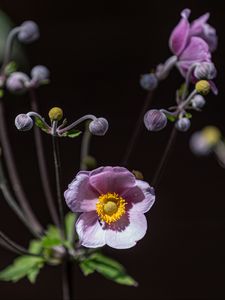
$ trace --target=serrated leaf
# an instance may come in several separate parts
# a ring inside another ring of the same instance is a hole
[[[36,117],[35,118],[35,125],[41,129],[46,132],[48,132],[48,128],[44,122],[40,118]]]
[[[75,213],[69,212],[65,217],[65,223],[66,233],[67,241],[71,244],[73,244],[74,239],[75,225],[75,224],[77,217]]]
[[[82,132],[78,130],[73,129],[71,130],[70,130],[64,133],[62,136],[66,137],[75,138],[79,136]]]
[[[52,225],[50,225],[45,233],[45,235],[42,239],[42,246],[46,248],[51,248],[53,247],[62,245],[64,242],[61,237],[60,232],[58,228]]]
[[[28,256],[22,256],[15,259],[12,265],[8,266],[7,268],[0,272],[0,280],[16,282],[26,276],[28,276],[28,274],[35,269],[39,269],[38,270],[42,267],[44,263],[44,259],[40,257]]]
[[[29,249],[28,247],[30,253],[36,254],[40,254],[43,247],[42,246],[42,241],[40,240],[32,240],[29,245]]]

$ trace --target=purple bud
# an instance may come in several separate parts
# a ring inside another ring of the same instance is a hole
[[[27,88],[27,85],[30,81],[29,77],[24,73],[20,72],[13,72],[9,77],[6,82],[6,86],[9,91],[14,93],[18,93],[19,94],[25,92]]]
[[[187,118],[182,118],[178,120],[175,125],[176,129],[180,131],[185,132],[190,128],[191,123],[189,119]]]
[[[202,135],[200,131],[198,131],[193,134],[190,139],[190,148],[193,153],[197,155],[207,155],[211,152],[212,148],[211,145],[209,145]]]
[[[200,80],[202,79],[206,79],[210,80],[216,77],[217,73],[217,71],[214,64],[210,62],[202,62],[195,67],[194,74],[195,77]]]
[[[38,26],[35,22],[31,21],[26,21],[22,23],[20,27],[21,28],[19,34],[18,32],[18,37],[19,41],[20,41],[27,44],[32,42],[38,39],[40,34],[39,35],[39,30]]]
[[[46,67],[42,65],[38,65],[34,67],[33,67],[31,71],[31,76],[33,80],[40,82],[45,80],[49,78],[50,74],[50,73],[47,67]]]
[[[194,96],[191,102],[192,102],[192,107],[195,108],[199,109],[203,108],[206,102],[203,96],[198,94]]]
[[[19,114],[15,119],[15,125],[18,130],[23,131],[29,131],[33,126],[33,122],[32,118],[25,114]]]
[[[141,76],[140,80],[140,84],[143,89],[150,91],[156,89],[156,88],[158,84],[158,80],[156,76],[154,75],[156,74],[151,73],[149,74],[145,74]]]
[[[148,111],[147,111],[144,117],[144,123],[147,130],[152,131],[159,131],[163,129],[167,124],[167,118],[165,114],[159,110],[153,109]]]
[[[103,136],[107,132],[108,128],[108,121],[104,118],[96,118],[96,119],[90,122],[89,127],[90,132],[94,135]]]

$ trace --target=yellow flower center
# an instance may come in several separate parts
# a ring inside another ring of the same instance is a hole
[[[125,207],[127,203],[126,203],[125,199],[124,199],[117,194],[115,193],[107,193],[100,196],[99,195],[98,201],[96,204],[96,211],[101,221],[103,221],[107,223],[108,224],[115,222],[121,218],[125,213],[126,212]]]

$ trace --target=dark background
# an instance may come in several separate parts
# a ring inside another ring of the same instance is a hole
[[[219,46],[213,59],[218,69],[218,77],[216,81],[220,92],[217,98],[212,95],[207,96],[207,104],[202,113],[195,113],[189,133],[179,134],[175,148],[158,191],[156,203],[148,214],[149,228],[146,236],[134,248],[126,250],[117,250],[106,247],[105,252],[123,263],[140,284],[138,288],[121,287],[95,274],[85,279],[77,268],[74,272],[74,287],[77,300],[106,299],[130,300],[159,299],[225,299],[225,253],[224,249],[225,233],[225,203],[224,194],[225,170],[220,167],[214,158],[197,158],[190,152],[188,144],[191,133],[209,124],[216,125],[225,133],[224,108],[224,82],[225,68],[224,64],[225,42],[224,34],[225,18],[222,1],[95,1],[20,1],[1,0],[0,7],[18,24],[27,19],[33,19],[40,25],[41,39],[25,48],[31,66],[44,63],[51,71],[51,85],[38,90],[41,114],[47,117],[48,110],[53,106],[57,105],[62,107],[67,118],[71,121],[87,113],[91,113],[106,117],[110,123],[110,130],[104,138],[93,137],[91,152],[96,157],[100,165],[119,165],[147,93],[139,87],[139,76],[169,57],[168,40],[171,31],[179,20],[180,11],[187,7],[192,9],[191,20],[208,11],[211,12],[210,24],[216,27],[219,37]],[[14,150],[20,175],[31,203],[43,224],[47,225],[50,219],[46,207],[39,179],[32,133],[21,133],[16,130],[13,124],[15,116],[20,113],[29,111],[29,103],[28,96],[14,97],[7,95],[5,103],[10,137]],[[37,284],[33,286],[24,279],[16,284],[0,283],[0,300],[61,299],[60,269],[47,267],[38,277]],[[150,181],[166,144],[172,126],[168,126],[163,132],[152,134],[143,130],[129,163],[129,168],[141,170],[145,176],[145,180]],[[63,188],[67,186],[79,169],[79,150],[81,138],[74,140],[62,140],[61,147],[63,174]],[[0,206],[1,213],[0,228],[20,244],[26,246],[31,236],[10,210],[1,197]],[[175,69],[166,81],[161,83],[155,95],[153,106],[158,108],[167,107],[174,103],[175,90],[183,80]],[[53,186],[54,182],[50,137],[43,134],[47,160]],[[0,269],[8,265],[13,259],[15,255],[0,249]]]

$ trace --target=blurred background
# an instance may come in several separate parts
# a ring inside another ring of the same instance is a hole
[[[91,154],[95,156],[99,165],[116,165],[120,164],[145,99],[146,93],[139,85],[140,75],[148,72],[159,63],[165,61],[171,54],[168,47],[168,39],[171,31],[180,19],[180,11],[188,6],[192,11],[191,20],[208,11],[212,14],[209,23],[216,28],[219,38],[218,50],[212,56],[218,70],[216,82],[220,92],[216,98],[213,94],[207,95],[207,104],[202,113],[194,113],[191,128],[187,133],[179,133],[175,147],[158,190],[155,205],[148,214],[148,233],[134,248],[126,250],[117,250],[105,247],[105,253],[121,261],[126,267],[128,271],[139,283],[139,288],[134,288],[119,286],[95,274],[85,278],[77,267],[74,268],[74,280],[75,300],[94,300],[113,299],[122,300],[225,299],[225,203],[224,198],[225,184],[225,170],[221,168],[213,157],[197,158],[189,150],[189,139],[192,133],[209,124],[218,126],[225,135],[224,100],[225,50],[223,1],[161,1],[72,1],[32,0],[8,1],[1,0],[0,7],[17,26],[27,19],[35,20],[40,26],[41,38],[22,49],[29,62],[25,69],[29,71],[36,64],[45,64],[51,70],[51,85],[38,89],[38,95],[41,114],[47,119],[48,110],[53,106],[62,106],[66,119],[72,121],[87,113],[107,117],[111,128],[105,137],[93,137],[91,145]],[[9,135],[14,151],[19,172],[27,194],[41,222],[46,226],[50,221],[39,177],[32,131],[24,133],[17,131],[14,125],[14,119],[17,114],[29,112],[29,103],[28,94],[20,97],[6,94],[5,101]],[[31,285],[26,279],[14,284],[0,282],[0,300],[61,299],[61,278],[60,268],[46,267],[40,274],[35,285]],[[168,126],[161,132],[152,134],[143,129],[129,162],[129,170],[137,169],[143,172],[145,180],[150,182],[165,147],[172,126]],[[79,161],[81,137],[76,140],[62,139],[60,144],[62,159],[64,190],[79,169]],[[21,245],[27,246],[31,235],[7,206],[1,194],[0,199],[0,228]],[[183,81],[177,70],[173,70],[168,79],[161,83],[155,94],[152,107],[157,108],[168,107],[174,103],[175,90]],[[46,159],[48,164],[52,187],[54,187],[53,162],[50,137],[42,133],[45,144]],[[15,255],[0,249],[0,270],[12,262]]]

